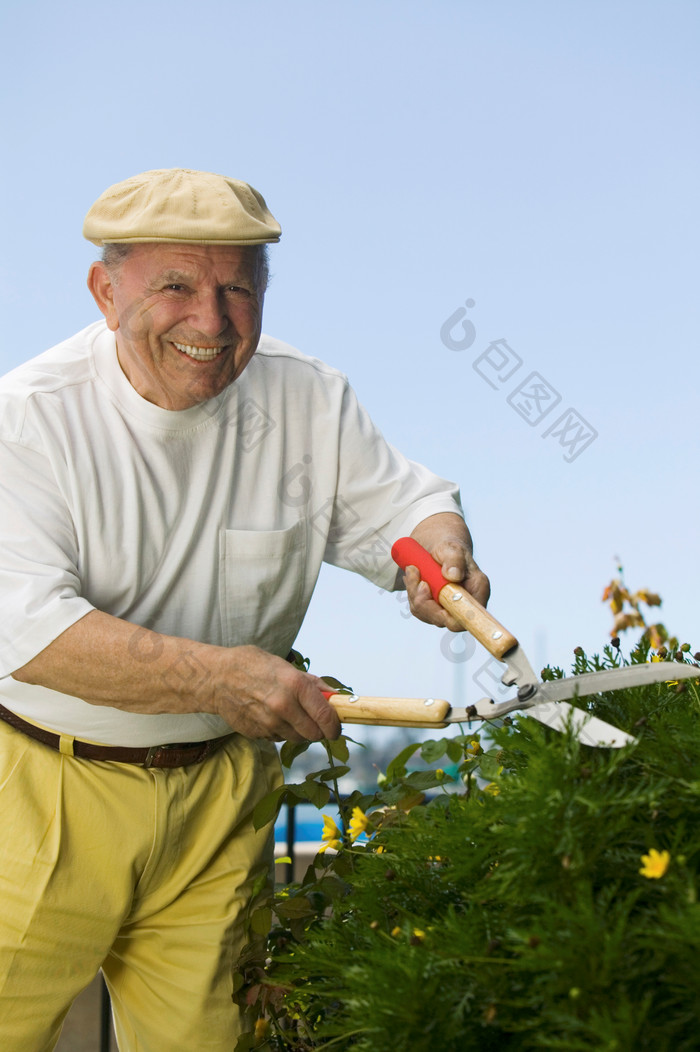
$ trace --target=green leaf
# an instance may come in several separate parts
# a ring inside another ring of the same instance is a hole
[[[345,763],[349,758],[348,740],[343,735],[336,740],[327,742],[327,747],[333,758]]]
[[[327,785],[312,781],[309,781],[295,787],[300,795],[318,808],[325,806],[330,798],[330,790]]]
[[[303,656],[297,651],[291,648],[286,660],[296,668],[304,671],[308,671],[310,664],[310,659]]]
[[[351,768],[348,766],[334,766],[318,771],[312,772],[306,776],[306,782],[317,779],[323,781],[329,781],[340,778],[349,772]]]
[[[253,912],[250,918],[249,926],[252,932],[259,935],[266,935],[270,930],[272,923],[272,910],[270,906],[264,906],[257,909]]]
[[[265,871],[258,876],[254,882],[250,892],[250,902],[254,901],[257,897],[268,885],[268,874]]]
[[[336,875],[332,874],[326,874],[317,882],[317,888],[331,900],[343,898],[351,891],[351,885]]]
[[[416,798],[421,794],[413,787],[408,786],[404,780],[399,783],[394,785],[389,789],[379,794],[382,803],[389,806],[399,805],[415,796]]]
[[[454,739],[448,739],[448,742],[446,750],[446,754],[453,763],[459,763],[463,757],[463,749],[459,742]]]
[[[351,688],[344,684],[336,678],[332,676],[324,676],[319,677],[327,684],[334,689],[336,693],[354,694]]]
[[[280,748],[280,759],[282,764],[285,768],[289,768],[297,757],[307,751],[312,743],[309,741],[299,742],[285,741]]]
[[[446,737],[438,740],[429,740],[423,743],[421,747],[421,757],[428,763],[433,763],[442,757],[446,752],[449,745],[449,741]]]
[[[496,757],[496,751],[490,752],[479,755],[479,769],[484,778],[490,779],[494,779],[501,773],[502,765]]]
[[[356,789],[348,796],[344,796],[343,802],[345,811],[351,811],[355,806],[359,807],[366,813],[370,807],[378,802],[378,798],[377,794],[363,794],[361,790]]]
[[[275,911],[279,917],[286,919],[310,917],[316,913],[312,905],[304,895],[285,899],[280,899],[275,902]]]
[[[276,819],[282,804],[288,793],[288,787],[282,784],[268,794],[258,803],[253,812],[253,824],[255,829],[258,830]]]
[[[415,790],[425,790],[436,786],[444,782],[444,774],[438,778],[434,770],[421,772],[414,772],[410,774],[403,780],[403,784]]]
[[[336,856],[332,858],[332,870],[340,877],[353,875],[354,870],[354,864],[351,856],[346,852],[341,852]]]
[[[406,772],[406,762],[420,747],[420,743],[414,743],[404,748],[389,764],[387,768],[387,777],[391,780],[402,777]]]

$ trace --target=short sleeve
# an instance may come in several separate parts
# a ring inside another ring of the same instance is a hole
[[[391,545],[401,536],[408,534],[422,521],[431,515],[444,512],[462,514],[459,491],[455,484],[439,477],[422,465],[410,460],[389,444],[358,401],[351,387],[347,387],[344,398],[339,445],[338,487],[330,516],[325,561],[361,574],[380,587],[392,590],[397,586],[397,568],[391,557]]]

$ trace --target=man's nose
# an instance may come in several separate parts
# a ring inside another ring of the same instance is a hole
[[[189,320],[191,325],[203,334],[214,337],[219,335],[227,328],[229,321],[226,311],[225,298],[218,290],[206,290],[199,293],[193,305]]]

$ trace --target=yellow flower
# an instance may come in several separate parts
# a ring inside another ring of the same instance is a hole
[[[468,744],[470,745],[466,748],[466,752],[470,753],[475,756],[480,752],[481,748],[479,741],[473,740]]]
[[[391,937],[396,937],[402,934],[402,929],[396,925],[391,932]]]
[[[349,828],[351,841],[355,841],[360,836],[365,833],[369,825],[369,820],[367,816],[359,807],[355,807],[352,812],[352,816],[349,823]]]
[[[257,1041],[267,1037],[270,1028],[269,1021],[263,1018],[257,1018],[255,1025],[255,1037]]]
[[[422,940],[425,938],[425,931],[421,930],[417,928],[413,928],[413,937]]]
[[[657,879],[662,877],[666,872],[670,863],[670,853],[666,850],[659,852],[655,849],[651,848],[648,855],[642,855],[641,860],[643,864],[639,871],[641,875],[651,879]]]
[[[342,834],[334,820],[329,816],[323,815],[324,820],[321,840],[326,842],[319,848],[319,853],[323,852],[329,848],[337,850],[341,847],[341,840]]]
[[[483,791],[493,796],[500,794],[500,789],[498,785],[494,782],[490,782],[483,787]]]

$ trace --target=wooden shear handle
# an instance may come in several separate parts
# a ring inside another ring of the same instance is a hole
[[[498,660],[502,660],[505,654],[518,644],[517,639],[487,611],[462,585],[450,583],[444,578],[440,564],[414,539],[404,536],[392,546],[392,557],[402,570],[409,566],[414,566],[418,569],[422,579],[429,584],[434,599],[447,611]]]
[[[334,708],[341,722],[370,725],[420,727],[439,727],[447,725],[443,722],[451,709],[449,702],[442,699],[404,698],[359,696],[325,691],[321,691]]]

